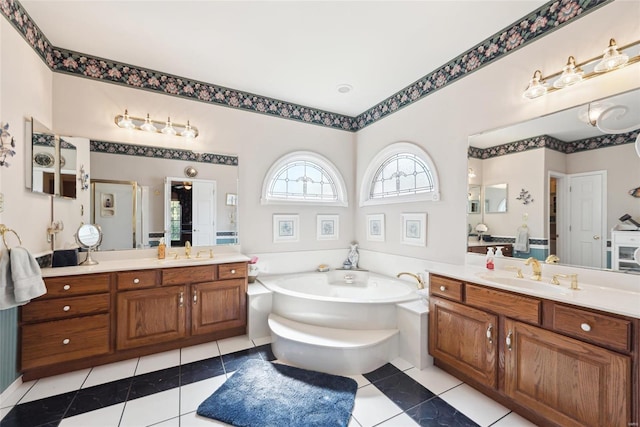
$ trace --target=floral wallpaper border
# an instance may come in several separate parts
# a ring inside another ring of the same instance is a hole
[[[603,135],[565,143],[557,139],[547,135],[542,135],[514,142],[499,145],[484,149],[470,146],[468,150],[468,156],[472,158],[483,159],[487,159],[520,152],[541,148],[547,148],[567,154],[568,154],[626,144],[633,143],[640,133],[640,129],[628,133]]]
[[[356,117],[343,115],[237,90],[92,56],[53,46],[31,18],[18,0],[0,0],[0,11],[23,36],[49,67],[54,71],[166,94],[194,100],[342,130],[355,132],[429,95],[468,74],[526,45],[536,39],[613,0],[562,0],[550,1],[522,19],[482,42]]]
[[[234,166],[238,166],[238,156],[209,153],[195,153],[189,150],[138,145],[94,140],[90,140],[90,151],[94,152],[155,158],[171,160],[178,160],[214,164]]]

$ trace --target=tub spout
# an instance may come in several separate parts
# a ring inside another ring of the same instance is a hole
[[[399,272],[396,277],[399,278],[403,275],[408,275],[416,279],[417,283],[417,288],[420,289],[424,289],[425,284],[420,274],[416,274],[408,272]]]

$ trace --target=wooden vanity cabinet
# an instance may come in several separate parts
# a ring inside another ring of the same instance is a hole
[[[638,380],[638,355],[637,320],[515,293],[435,275],[430,275],[429,350],[437,365],[538,424],[545,426],[628,426],[638,422]],[[451,282],[460,284],[455,288],[461,299],[443,297],[440,286]]]

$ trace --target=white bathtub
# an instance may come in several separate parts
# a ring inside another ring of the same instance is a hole
[[[304,368],[343,375],[359,374],[369,372],[398,357],[400,346],[398,324],[397,304],[418,299],[415,286],[401,280],[363,271],[336,270],[324,273],[319,272],[273,276],[259,279],[272,293],[272,306],[268,321],[272,339],[272,349],[277,358]]]
[[[416,286],[402,280],[364,271],[333,270],[325,273],[317,272],[271,276],[260,280],[273,294],[273,302],[272,313],[300,322],[326,327],[356,329],[384,329],[396,327],[396,304],[417,299]]]

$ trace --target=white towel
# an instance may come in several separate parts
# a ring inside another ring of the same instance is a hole
[[[529,243],[528,228],[519,228],[516,235],[515,242],[513,247],[513,251],[529,253]]]
[[[21,305],[16,302],[14,292],[14,285],[11,273],[11,269],[8,251],[1,253],[0,262],[0,309],[6,309]]]
[[[15,301],[21,304],[26,303],[33,299],[45,294],[47,291],[42,277],[40,268],[34,257],[30,254],[28,250],[19,246],[10,250],[11,276],[13,280]]]

